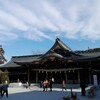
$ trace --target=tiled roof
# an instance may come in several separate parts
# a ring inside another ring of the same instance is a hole
[[[72,51],[72,49],[65,44],[58,38],[57,37],[56,42],[64,49],[70,51]]]
[[[27,62],[25,63],[32,62],[38,60],[39,60],[39,59],[41,55],[28,55],[30,56],[26,55],[28,56],[13,56],[9,62],[2,66],[0,66],[0,68],[10,67],[8,68],[13,67],[20,67],[22,66],[15,63],[16,62],[21,62],[19,63],[23,62]]]
[[[100,56],[100,52],[79,52],[78,54],[85,56],[93,56],[91,57],[96,56]]]
[[[100,57],[100,52],[82,52],[78,51],[80,52],[75,52],[73,51],[66,45],[58,38],[57,38],[55,43],[51,48],[51,49],[44,54],[34,55],[20,56],[16,56],[12,57],[12,58],[9,62],[2,66],[0,66],[1,68],[10,67],[8,68],[13,67],[21,67],[20,63],[21,64],[30,64],[36,61],[41,61],[39,60],[47,59],[48,56],[48,58],[53,56],[54,57],[61,59],[64,58],[62,59],[68,60],[72,59],[73,61],[82,60],[89,59],[93,59],[99,57]]]

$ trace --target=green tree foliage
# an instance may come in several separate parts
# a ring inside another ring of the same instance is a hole
[[[4,72],[0,70],[0,83],[4,82],[3,83],[6,81],[9,83],[9,79],[8,72],[6,69]]]
[[[6,61],[7,61],[4,56],[5,51],[4,50],[0,44],[0,64],[2,64]]]

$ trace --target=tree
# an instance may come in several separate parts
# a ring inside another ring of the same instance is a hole
[[[6,69],[4,72],[0,70],[0,83],[4,82],[3,83],[6,81],[9,83],[9,79],[8,72]]]
[[[6,70],[3,72],[1,69],[0,71],[0,83],[5,82],[5,81],[9,82],[9,80],[8,71]],[[4,50],[0,44],[0,64],[5,64],[3,63],[7,61],[4,56],[5,51]]]
[[[0,64],[2,64],[7,61],[4,56],[5,51],[4,50],[2,47],[2,45],[0,45]]]

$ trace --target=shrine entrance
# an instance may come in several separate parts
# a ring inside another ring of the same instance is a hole
[[[76,84],[80,83],[80,70],[67,70],[69,69],[61,71],[59,70],[50,70],[52,71],[48,70],[42,70],[36,71],[37,75],[36,73],[37,77],[36,75],[37,79],[36,77],[37,81],[44,81],[46,79],[54,78],[54,82],[57,84],[61,84],[63,79],[64,80],[65,80],[66,83],[71,84]]]

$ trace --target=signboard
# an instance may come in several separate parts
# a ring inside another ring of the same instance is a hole
[[[97,76],[98,75],[93,75],[93,82],[94,86],[97,86],[98,85]]]

